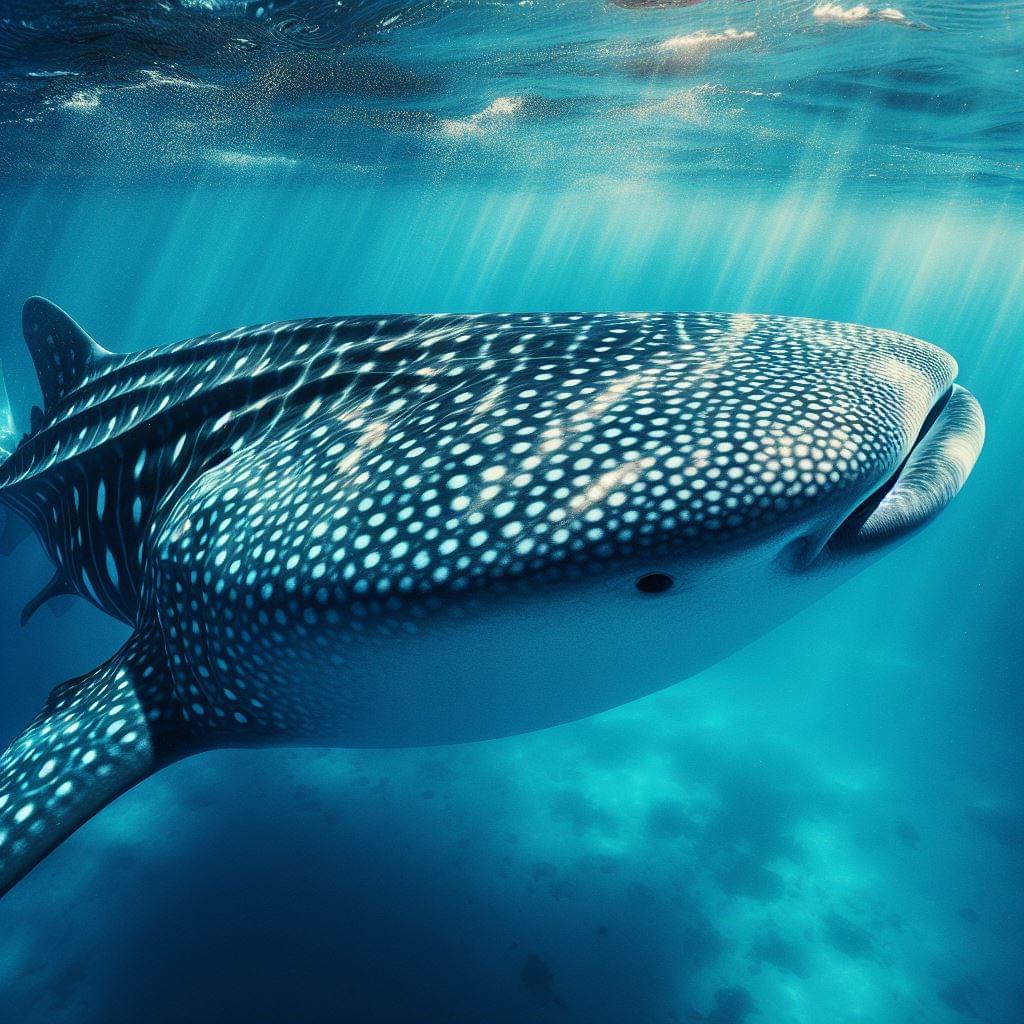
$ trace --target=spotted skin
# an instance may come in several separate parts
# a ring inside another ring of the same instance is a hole
[[[786,317],[689,313],[358,317],[280,323],[213,335],[127,356],[105,353],[56,307],[36,298],[25,306],[25,330],[45,394],[43,419],[0,469],[0,500],[30,522],[58,568],[54,587],[77,593],[135,628],[134,640],[111,663],[63,689],[3,758],[0,890],[113,795],[183,751],[220,745],[277,742],[365,745],[451,741],[539,727],[608,707],[697,671],[819,592],[792,583],[841,521],[902,463],[930,410],[957,374],[954,361],[934,346],[889,331]],[[683,581],[683,605],[636,599],[635,575],[658,568]],[[60,788],[69,783],[80,803],[56,830]],[[134,716],[119,735],[105,735],[115,707]],[[87,748],[112,770],[109,780],[81,765]],[[82,726],[67,743],[65,722]]]

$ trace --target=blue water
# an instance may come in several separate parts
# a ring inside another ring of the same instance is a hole
[[[596,3],[249,4],[211,1],[127,5],[0,3],[0,358],[20,428],[38,395],[19,327],[21,302],[33,292],[55,299],[108,348],[127,351],[246,323],[322,314],[455,310],[709,309],[806,315],[900,329],[948,349],[985,410],[990,438],[969,484],[938,521],[817,604],[720,665],[665,692],[589,720],[523,737],[449,748],[396,751],[217,751],[181,762],[137,787],[82,828],[0,902],[0,1020],[26,1022],[255,1021],[664,1022],[846,1024],[1024,1020],[1024,727],[1020,441],[1024,403],[1024,5],[917,2],[883,18],[881,5],[711,2],[655,8]],[[23,630],[18,613],[50,573],[31,541],[4,560],[0,605],[0,733],[13,738],[56,683],[94,667],[123,640],[123,629],[80,601],[45,609]]]

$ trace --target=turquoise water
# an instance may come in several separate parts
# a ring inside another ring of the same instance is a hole
[[[21,302],[38,292],[61,304],[108,348],[126,351],[246,323],[323,314],[451,310],[708,309],[806,315],[898,329],[947,348],[987,413],[989,440],[970,482],[941,518],[816,605],[719,665],[664,692],[594,718],[527,736],[449,748],[398,751],[226,750],[183,761],[142,784],[83,827],[0,902],[0,1021],[532,1021],[885,1022],[1022,1021],[1024,805],[1019,444],[1024,386],[1024,219],[1021,164],[1024,9],[1020,4],[915,4],[896,16],[796,3],[710,3],[651,9],[598,4],[282,5],[257,17],[255,5],[200,2],[130,7],[0,4],[2,191],[0,195],[0,360],[20,428],[38,395],[19,327]],[[0,599],[0,730],[15,736],[54,684],[97,665],[124,638],[122,628],[79,601],[45,609],[23,630],[18,614],[50,573],[33,542],[6,557]]]

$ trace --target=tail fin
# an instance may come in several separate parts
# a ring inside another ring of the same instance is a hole
[[[16,431],[12,410],[1,367],[0,365],[0,466],[13,454],[17,446]],[[31,532],[27,524],[0,503],[0,555],[9,554],[20,541]]]
[[[55,688],[40,714],[0,757],[0,896],[63,840],[110,801],[182,753],[183,720],[172,700],[161,640],[136,634],[116,656],[95,671]]]
[[[11,405],[5,383],[2,370],[2,364],[0,364],[0,464],[12,454],[16,447],[16,429]]]
[[[28,299],[23,310],[23,326],[24,336],[37,371],[45,406],[47,410],[111,358],[111,354],[100,346],[60,308],[43,298],[36,296]]]

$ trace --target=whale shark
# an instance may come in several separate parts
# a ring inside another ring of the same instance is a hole
[[[132,627],[128,643],[97,669],[57,687],[0,759],[0,892],[6,891],[77,827],[128,788],[181,757],[218,747],[285,744],[348,747],[432,745],[508,735],[571,721],[633,700],[693,675],[774,627],[931,520],[960,491],[984,443],[984,417],[949,355],[929,343],[887,330],[787,316],[681,312],[354,316],[262,324],[125,354],[107,352],[57,306],[35,296],[24,305],[23,329],[44,400],[18,444],[8,440],[0,467],[0,507],[32,529],[55,571],[24,617],[58,595],[75,594]]]

